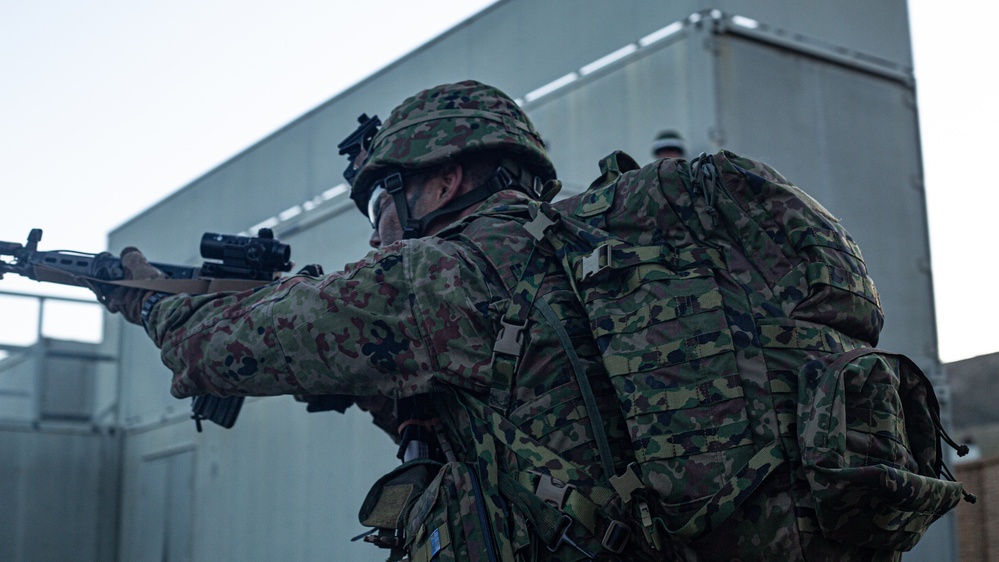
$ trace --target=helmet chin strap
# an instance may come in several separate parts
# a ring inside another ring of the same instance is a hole
[[[494,194],[507,189],[516,189],[536,198],[541,197],[541,184],[538,178],[532,175],[520,165],[505,158],[491,177],[478,186],[456,198],[448,204],[429,213],[420,218],[413,218],[405,195],[404,182],[400,173],[396,172],[388,176],[382,181],[384,189],[393,199],[400,224],[403,229],[403,239],[421,238],[430,224],[439,218],[461,212],[469,207],[486,199]]]

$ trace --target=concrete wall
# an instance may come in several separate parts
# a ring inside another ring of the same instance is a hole
[[[45,425],[14,425],[9,422],[0,422],[0,516],[0,560],[7,562],[58,562],[62,561],[99,562],[116,559],[116,546],[120,436],[117,432],[80,427]]]

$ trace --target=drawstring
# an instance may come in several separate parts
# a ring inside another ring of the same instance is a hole
[[[942,475],[952,482],[958,483],[957,481],[945,463],[941,462],[941,471]],[[976,495],[966,491],[962,486],[961,492],[964,500],[969,503],[973,504],[977,502],[977,497]]]
[[[956,443],[943,427],[938,412],[931,410],[931,417],[937,434],[945,442],[956,451],[959,457],[963,457],[969,453],[969,446]],[[940,460],[940,471],[942,475],[952,482],[958,482],[942,458]],[[971,504],[977,503],[977,496],[965,490],[962,485],[961,492],[964,500]]]
[[[717,170],[713,162],[712,156],[703,152],[694,160],[693,165],[695,168],[696,182],[700,184],[706,204],[706,210],[711,220],[712,229],[717,226],[717,211],[715,207],[715,183],[718,181]]]
[[[957,444],[942,427],[938,425],[937,428],[938,433],[942,439],[956,451],[959,457],[963,457],[969,453],[969,447],[964,444]]]

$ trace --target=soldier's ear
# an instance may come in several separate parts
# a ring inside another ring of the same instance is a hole
[[[438,179],[435,196],[438,198],[439,205],[445,205],[449,203],[462,193],[462,186],[464,177],[463,168],[460,164],[453,162],[442,165],[438,173]]]

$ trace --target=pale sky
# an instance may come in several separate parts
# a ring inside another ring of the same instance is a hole
[[[285,0],[279,3],[248,0],[177,0],[166,2],[40,0],[36,2],[7,0],[0,7],[0,240],[23,242],[32,226],[46,229],[41,248],[101,251],[109,231],[284,125],[488,5],[493,0],[368,0],[358,3],[323,0]],[[999,117],[988,72],[996,49],[992,36],[999,7],[986,2],[911,0],[910,7],[930,230],[940,355],[945,362],[999,351],[999,333],[991,319],[999,318],[999,299],[990,293],[999,278],[996,224],[999,220],[999,186],[988,165],[997,145],[990,133],[999,128]],[[0,282],[0,290],[68,294],[10,276]],[[22,310],[8,299],[0,301],[0,344],[6,340],[4,325]],[[70,292],[87,299],[88,292]]]

